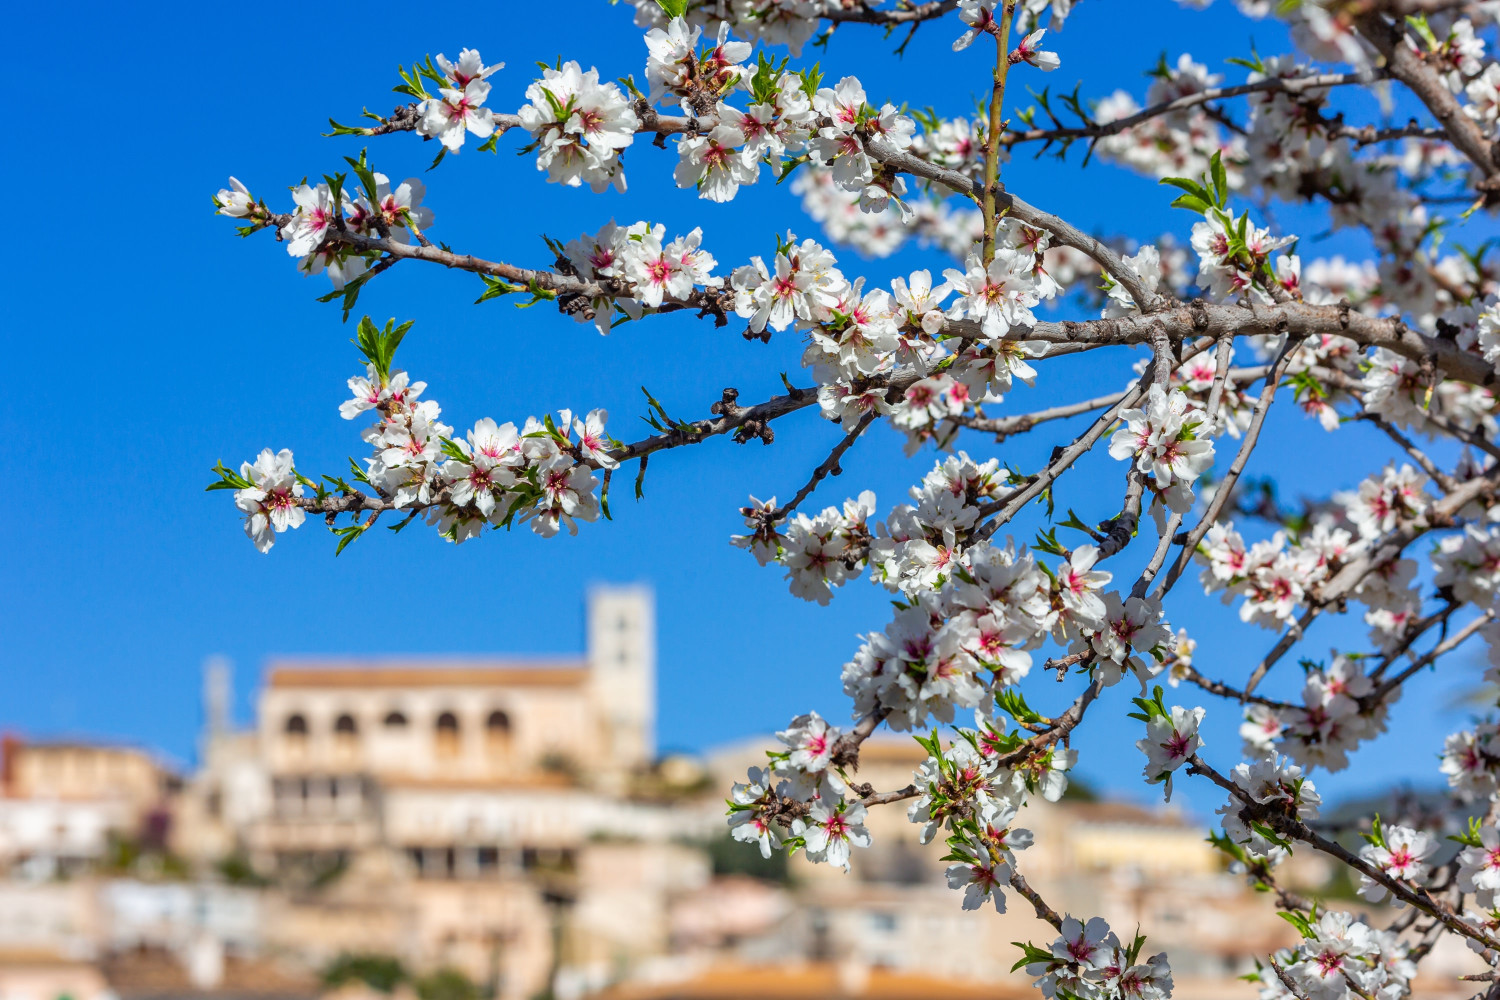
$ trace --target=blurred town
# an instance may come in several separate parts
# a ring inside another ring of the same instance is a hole
[[[210,661],[204,675],[205,724],[197,768],[179,774],[142,747],[6,737],[0,774],[0,1000],[83,1000],[208,997],[419,997],[423,1000],[846,998],[1002,998],[1034,995],[1011,942],[1052,936],[1018,897],[1007,913],[965,912],[942,878],[941,849],[919,847],[903,804],[873,811],[874,847],[857,854],[852,874],[779,856],[770,861],[726,836],[724,793],[773,742],[769,735],[695,756],[658,756],[654,741],[655,657],[653,596],[645,587],[597,587],[588,595],[585,656],[544,662],[528,660],[275,661],[265,670],[252,729],[233,726],[228,664]],[[1236,977],[1295,933],[1205,842],[1206,830],[1177,813],[1079,796],[1026,811],[1037,844],[1021,856],[1026,875],[1056,907],[1149,931],[1151,949],[1170,952],[1180,999],[1254,996]],[[867,742],[859,776],[880,789],[907,785],[923,753],[910,739]],[[1436,977],[1468,965],[1463,948],[1431,957],[1423,971]],[[1332,874],[1299,855],[1291,878],[1314,887]]]

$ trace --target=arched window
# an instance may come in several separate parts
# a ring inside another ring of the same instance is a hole
[[[304,716],[300,714],[293,714],[287,718],[285,725],[285,730],[286,734],[294,736],[306,736],[308,732],[307,722]]]
[[[347,713],[337,716],[334,725],[334,749],[335,753],[346,760],[354,756],[358,750],[358,726],[354,717]]]
[[[459,722],[455,714],[449,711],[445,711],[438,716],[435,725],[435,750],[438,757],[450,757],[457,756],[460,751],[460,731]]]
[[[408,723],[407,717],[403,713],[398,710],[394,710],[385,716],[383,723],[386,727],[405,727]]]
[[[498,767],[508,763],[512,748],[512,731],[511,720],[505,711],[496,709],[489,714],[486,721],[485,747],[488,756],[494,765]]]

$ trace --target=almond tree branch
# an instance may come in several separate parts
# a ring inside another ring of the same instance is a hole
[[[1498,189],[1492,184],[1500,170],[1496,160],[1494,144],[1465,112],[1438,72],[1424,62],[1418,50],[1407,43],[1403,14],[1414,11],[1396,11],[1396,20],[1388,22],[1378,13],[1365,14],[1355,21],[1360,33],[1385,57],[1388,73],[1408,87],[1427,107],[1440,123],[1454,145],[1478,167],[1486,180],[1480,185],[1490,199]]]
[[[1046,903],[1037,891],[1033,889],[1027,881],[1019,872],[1012,868],[1009,877],[1009,883],[1021,896],[1031,903],[1038,918],[1048,923],[1061,933],[1063,919],[1057,911]]]
[[[996,192],[998,187],[999,165],[998,149],[1001,133],[1004,129],[1003,104],[1010,61],[1008,43],[1010,29],[1014,16],[1016,0],[1005,0],[999,19],[990,21],[990,30],[996,40],[996,56],[992,76],[992,87],[988,110],[988,121],[983,150],[984,183],[980,200],[983,220],[982,261],[987,265],[993,260],[995,252],[996,218]]]
[[[1115,421],[1121,411],[1134,405],[1145,393],[1154,376],[1149,369],[1133,388],[1126,392],[1115,405],[1106,410],[1095,422],[1069,445],[1059,447],[1045,468],[1031,478],[1030,482],[1006,498],[981,507],[980,517],[996,516],[978,529],[972,537],[976,541],[988,538],[1000,527],[1015,517],[1026,504],[1040,495],[1068,468],[1091,449]],[[1177,364],[1183,364],[1211,345],[1211,341],[1204,338],[1185,351]]]
[[[1486,609],[1483,613],[1428,652],[1415,660],[1405,669],[1380,685],[1380,686],[1366,698],[1377,705],[1391,691],[1422,669],[1431,664],[1437,659],[1456,648],[1496,618],[1494,609]]]
[[[1395,897],[1444,923],[1450,930],[1487,948],[1500,948],[1500,943],[1460,918],[1421,887],[1416,887],[1395,878],[1317,832],[1293,815],[1254,800],[1239,786],[1214,769],[1195,754],[1189,758],[1187,773],[1205,776],[1230,794],[1231,798],[1240,803],[1244,810],[1282,834],[1310,845],[1320,852],[1341,862],[1347,867],[1381,885]]]
[[[1432,529],[1451,526],[1457,514],[1466,505],[1482,498],[1495,496],[1500,487],[1500,465],[1483,475],[1467,481],[1431,505],[1423,518],[1393,530],[1342,566],[1335,575],[1306,596],[1307,610],[1283,634],[1271,651],[1254,669],[1244,689],[1247,697],[1280,658],[1300,639],[1308,626],[1326,609],[1344,598],[1372,571],[1399,557],[1406,547]]]
[[[1251,422],[1238,451],[1203,516],[1190,532],[1183,544],[1176,560],[1152,596],[1159,600],[1174,586],[1192,559],[1199,544],[1219,518],[1255,447],[1282,378],[1300,341],[1288,338],[1270,373],[1266,377],[1265,385],[1253,411]]]
[[[840,6],[820,11],[818,16],[825,20],[836,23],[860,23],[887,26],[912,25],[944,16],[957,8],[957,0],[932,0],[922,3],[913,3],[903,0],[891,9],[876,8],[864,0],[841,0]]]
[[[1364,86],[1387,75],[1382,71],[1371,73],[1322,74],[1283,78],[1269,78],[1241,85],[1210,88],[1148,107],[1134,114],[1110,121],[1069,128],[1039,129],[1005,132],[1001,139],[1007,146],[1026,142],[1063,139],[1102,138],[1116,135],[1155,118],[1220,100],[1254,93],[1277,92],[1297,96],[1313,90],[1352,84]]]
[[[780,521],[797,508],[827,475],[841,475],[840,460],[876,417],[876,412],[872,410],[862,416],[856,424],[848,433],[833,449],[827,459],[816,468],[808,482],[800,489],[788,504],[778,509],[773,516],[774,520]]]

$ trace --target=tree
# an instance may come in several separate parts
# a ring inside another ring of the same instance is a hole
[[[360,982],[379,992],[390,994],[409,977],[398,958],[391,956],[375,954],[343,953],[331,962],[322,974],[323,983],[330,988],[337,988],[349,982]]]
[[[1495,264],[1454,242],[1465,219],[1487,220],[1500,202],[1500,65],[1486,58],[1500,4],[1456,0],[1235,0],[1247,19],[1283,18],[1298,51],[1236,60],[1245,82],[1229,85],[1188,56],[1156,65],[1144,105],[1123,91],[1094,100],[1042,91],[1007,116],[1014,76],[1057,69],[1044,36],[1069,16],[1072,0],[660,0],[634,0],[648,50],[644,89],[563,60],[542,68],[517,113],[490,107],[498,70],[471,48],[401,70],[402,107],[331,134],[388,141],[406,132],[441,145],[436,160],[522,132],[550,183],[625,190],[623,150],[639,147],[643,169],[662,169],[673,145],[677,186],[722,203],[766,173],[790,185],[836,240],[873,255],[915,236],[960,265],[871,288],[817,241],[792,235],[724,275],[700,236],[641,222],[546,246],[553,260],[542,268],[490,260],[438,244],[420,180],[393,185],[365,150],[317,184],[296,186],[290,212],[273,208],[235,180],[214,201],[248,235],[271,230],[307,273],[327,272],[347,321],[365,285],[393,267],[422,261],[479,275],[483,301],[514,296],[609,331],[678,310],[763,340],[792,331],[807,337],[802,383],[748,406],[729,388],[702,419],[680,420],[647,393],[652,435],[627,443],[609,436],[603,410],[500,423],[485,417],[460,437],[394,357],[411,324],[357,322],[363,365],[341,415],[375,421],[362,434],[374,452],[342,475],[303,476],[288,449],[216,472],[262,552],[311,513],[325,518],[343,550],[382,519],[422,520],[456,543],[523,522],[545,537],[606,517],[613,475],[634,462],[637,499],[652,455],[725,436],[771,443],[774,423],[815,408],[844,433],[789,501],[750,499],[736,544],[785,569],[792,593],[821,604],[863,572],[894,594],[895,614],[842,668],[855,722],[844,730],[809,712],[778,734],[784,747],[732,789],[729,822],[736,840],[848,867],[868,809],[905,801],[925,843],[943,835],[965,910],[1022,896],[1059,937],[1022,947],[1020,963],[1051,996],[1154,997],[1171,993],[1169,963],[1093,919],[1060,915],[1024,877],[1016,857],[1033,839],[1018,823],[1027,799],[1066,794],[1074,734],[1113,685],[1135,680],[1145,781],[1170,791],[1179,773],[1219,786],[1226,797],[1215,842],[1304,935],[1260,966],[1265,997],[1400,997],[1440,934],[1500,962],[1500,722],[1448,737],[1440,767],[1471,813],[1451,863],[1434,857],[1443,833],[1372,814],[1357,853],[1321,832],[1312,771],[1345,769],[1350,750],[1381,735],[1401,690],[1477,634],[1492,643],[1500,564],[1500,457],[1493,386],[1500,347]],[[975,121],[871,101],[857,77],[826,81],[802,50],[858,26],[956,31],[955,49],[994,47],[987,105]],[[1099,158],[1160,178],[1191,225],[1190,244],[1095,239],[1002,183],[1008,156],[1031,147],[1083,169]],[[1288,397],[1325,431],[1383,440],[1400,457],[1345,491],[1282,508],[1271,482],[1244,478],[1274,404]],[[811,516],[802,506],[880,418],[940,458],[883,521],[870,491]],[[1167,598],[1196,561],[1204,588],[1237,605],[1241,622],[1277,636],[1246,682],[1234,684],[1195,665],[1193,631],[1168,625]],[[1147,349],[1124,390],[995,416],[1017,381],[1041,380],[1067,355]],[[1405,905],[1386,928],[1301,898],[1277,882],[1276,867],[1295,850],[1319,851],[1345,866],[1363,897]],[[1310,626],[1361,607],[1369,646],[1301,662],[1300,702],[1267,697],[1261,682],[1303,651]],[[930,755],[909,787],[880,791],[856,779],[860,745],[880,726],[914,734]],[[1265,223],[1286,203],[1325,205],[1329,224],[1366,240],[1369,260],[1299,259],[1297,237]],[[1201,750],[1204,707],[1169,704],[1158,681],[1199,688],[1244,717],[1245,760],[1213,765]],[[1105,500],[1102,522],[1054,509],[1055,485],[1096,449],[1120,462],[1119,501]],[[1041,467],[1027,472],[957,450],[1083,420]],[[1052,672],[1078,690],[1069,708],[1049,718],[1027,704],[1025,678]],[[1391,85],[1411,120],[1350,124],[1353,96]],[[1030,548],[996,534],[1025,517],[1042,525]],[[1039,319],[1042,306],[1096,312],[1087,320]]]

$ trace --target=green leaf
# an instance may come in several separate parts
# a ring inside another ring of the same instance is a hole
[[[1184,194],[1179,196],[1171,203],[1170,207],[1187,209],[1198,214],[1206,214],[1211,206],[1200,197],[1193,194]]]
[[[488,300],[524,290],[521,286],[509,283],[501,279],[486,275],[480,275],[486,286],[486,291],[475,301],[476,305]]]
[[[686,12],[688,4],[688,0],[656,0],[659,7],[666,13],[669,18],[679,18],[684,16]]]
[[[363,185],[368,200],[372,206],[379,206],[378,186],[367,159],[367,150],[362,149],[358,159],[346,156],[345,158]]]
[[[334,534],[338,535],[340,539],[336,547],[335,556],[339,554],[351,543],[363,534],[366,529],[367,525],[359,524],[340,528],[336,527],[330,529]]]
[[[339,123],[335,120],[329,117],[329,122],[333,129],[331,133],[323,133],[324,137],[333,137],[347,135],[367,136],[371,134],[372,130],[367,128],[346,126]]]
[[[1428,22],[1425,13],[1416,15],[1410,15],[1406,16],[1406,22],[1426,43],[1430,51],[1437,51],[1442,45],[1437,39]]]
[[[1211,193],[1198,181],[1180,177],[1167,177],[1159,180],[1159,184],[1164,184],[1176,187],[1188,193],[1196,195],[1206,201],[1212,201]]]
[[[1277,915],[1296,928],[1303,938],[1311,938],[1317,936],[1312,927],[1311,922],[1307,916],[1299,912],[1293,911],[1279,911]]]
[[[815,63],[811,68],[802,70],[800,74],[802,78],[802,89],[809,98],[815,97],[823,75],[819,63]]]
[[[467,463],[471,462],[471,457],[457,442],[445,436],[440,438],[441,444],[441,451],[450,458],[460,462]]]
[[[356,344],[367,361],[373,366],[383,386],[389,379],[395,352],[414,322],[408,321],[397,327],[394,319],[388,320],[384,328],[377,328],[369,316],[363,316],[357,327]]]
[[[1029,706],[1020,692],[1014,689],[1008,689],[1000,692],[994,696],[996,706],[1017,722],[1036,723],[1044,721],[1042,716]]]
[[[231,489],[235,490],[253,488],[254,484],[243,476],[225,466],[220,460],[211,471],[220,476],[220,480],[211,484],[204,489],[210,491],[226,489]]]
[[[1013,942],[1011,943],[1022,950],[1024,956],[1014,964],[1011,971],[1015,972],[1030,964],[1037,963],[1051,963],[1056,961],[1050,951],[1038,947],[1028,942]]]

